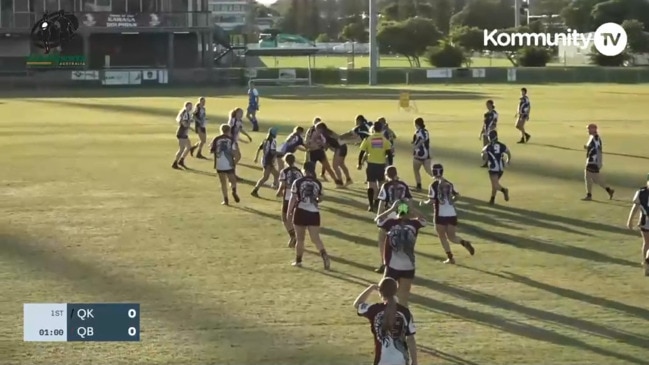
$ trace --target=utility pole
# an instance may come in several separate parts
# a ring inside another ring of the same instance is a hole
[[[515,28],[516,28],[520,27],[521,23],[521,0],[514,0],[514,19],[515,25],[514,23]]]
[[[379,54],[378,53],[377,33],[378,27],[378,13],[377,0],[369,0],[369,56],[370,60],[369,69],[369,85],[373,86],[377,85],[378,81],[377,79],[378,63]]]

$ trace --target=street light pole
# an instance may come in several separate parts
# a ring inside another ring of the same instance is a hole
[[[378,84],[377,76],[378,66],[378,60],[379,56],[378,51],[377,35],[378,23],[378,17],[377,0],[369,0],[369,57],[370,61],[369,66],[369,85],[374,86]]]
[[[515,28],[516,28],[520,27],[521,23],[521,0],[514,0],[514,19],[515,25],[514,23]]]

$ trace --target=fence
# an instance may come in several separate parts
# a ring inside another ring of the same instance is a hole
[[[249,77],[265,79],[282,79],[277,84],[286,85],[291,83],[286,78],[286,74],[298,79],[308,77],[309,69],[257,69],[253,72],[249,69],[179,69],[173,70],[138,68],[132,69],[84,71],[34,71],[13,75],[0,76],[0,87],[7,89],[14,87],[62,87],[129,86],[135,87],[168,85],[173,86],[245,86]],[[379,69],[378,74],[378,82],[382,85],[411,84],[415,85],[452,84],[521,83],[526,84],[559,83],[625,83],[630,84],[649,83],[649,68],[614,68],[582,67],[566,68],[552,67],[546,68],[423,69]],[[368,85],[368,69],[348,69],[311,69],[312,84],[329,85]]]

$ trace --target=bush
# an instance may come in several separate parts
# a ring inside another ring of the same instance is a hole
[[[616,56],[605,56],[601,54],[596,50],[592,49],[589,55],[590,60],[591,64],[594,64],[599,66],[614,67],[618,67],[623,66],[626,61],[630,58],[626,52]]]
[[[540,47],[524,47],[518,51],[517,57],[519,66],[528,67],[545,67],[551,59],[551,53],[548,49]]]
[[[463,48],[455,46],[448,42],[443,42],[438,46],[429,48],[427,51],[426,58],[431,65],[437,67],[457,68],[462,66],[466,59]]]
[[[324,33],[322,33],[318,35],[318,36],[315,40],[316,43],[324,43],[331,42],[331,40],[328,34]]]

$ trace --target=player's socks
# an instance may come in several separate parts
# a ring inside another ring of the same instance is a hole
[[[504,195],[504,199],[505,201],[509,201],[509,190],[506,188],[501,188],[501,190],[500,190],[503,194]]]
[[[419,190],[423,189],[422,188],[422,185],[419,181],[416,185],[416,189]]]
[[[462,245],[472,256],[475,254],[475,250],[470,241],[468,241],[463,239],[460,241],[460,245]]]
[[[367,197],[370,208],[373,204],[374,198],[374,191],[372,188],[368,188],[367,191]]]
[[[614,193],[615,191],[609,187],[606,187],[605,189],[609,195],[609,199],[612,199],[614,195]]]
[[[495,196],[491,196],[490,201],[489,199],[489,204],[494,204],[495,202]]]

